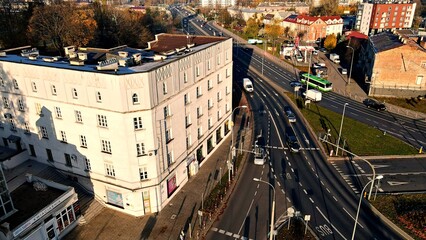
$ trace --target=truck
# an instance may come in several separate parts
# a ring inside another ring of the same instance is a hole
[[[330,56],[330,60],[337,64],[341,63],[340,62],[340,59],[338,54],[334,53],[331,53]]]
[[[304,94],[306,99],[308,99],[315,102],[321,101],[322,97],[322,93],[320,91],[313,89],[308,89]]]
[[[243,86],[245,91],[250,93],[254,91],[252,81],[248,78],[243,78]]]

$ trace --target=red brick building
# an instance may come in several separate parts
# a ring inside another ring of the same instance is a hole
[[[303,33],[303,36],[301,40],[305,41],[312,42],[319,38],[324,38],[328,35],[334,34],[337,35],[342,33],[343,27],[343,19],[339,16],[328,16],[318,17],[303,15],[292,15],[283,20],[282,25],[284,28],[288,27],[290,31],[293,35],[294,38],[301,33]]]
[[[356,24],[355,28],[364,34],[369,35],[373,35],[377,33],[381,32],[385,30],[394,30],[407,29],[411,28],[415,14],[416,4],[415,2],[407,1],[391,1],[386,3],[375,1],[370,1],[362,3],[358,6]]]

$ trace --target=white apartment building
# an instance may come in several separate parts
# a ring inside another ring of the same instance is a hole
[[[211,7],[220,6],[224,7],[231,6],[235,6],[236,4],[236,0],[200,0],[200,5],[203,7]]]
[[[139,216],[160,211],[198,169],[230,130],[229,124],[232,107],[232,38],[159,34],[154,41],[148,43],[149,47],[143,50],[122,46],[110,49],[83,48],[75,49],[71,47],[66,48],[67,58],[40,57],[36,49],[23,50],[19,56],[10,51],[0,52],[0,90],[1,96],[0,135],[3,139],[0,145],[28,152],[29,158],[52,166],[79,182],[94,193],[95,197],[110,207],[135,216]]]

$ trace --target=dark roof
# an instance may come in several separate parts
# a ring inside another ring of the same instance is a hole
[[[370,42],[371,42],[375,52],[376,53],[392,49],[397,48],[403,45],[404,45],[399,39],[399,37],[389,32],[383,32],[370,37]]]

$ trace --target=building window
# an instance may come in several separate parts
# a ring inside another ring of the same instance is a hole
[[[102,99],[101,92],[97,91],[96,94],[96,98],[97,102],[102,102]]]
[[[106,116],[104,115],[97,115],[98,122],[98,126],[103,127],[108,127],[107,120]]]
[[[5,97],[3,97],[3,104],[4,108],[10,108],[9,100]]]
[[[171,115],[170,106],[166,106],[163,108],[164,114],[164,118],[171,117]]]
[[[186,138],[186,144],[188,150],[192,145],[192,142],[191,135],[188,135]]]
[[[218,120],[222,118],[222,114],[220,108],[217,113],[217,118]]]
[[[101,140],[101,143],[102,147],[101,151],[105,153],[111,153],[111,145],[110,141],[106,140]]]
[[[220,55],[217,55],[217,65],[220,65],[221,64],[221,60]]]
[[[217,74],[217,83],[221,83],[222,82],[221,75],[219,74]]]
[[[197,131],[198,135],[198,139],[200,139],[201,138],[203,134],[202,129],[202,127],[199,127]]]
[[[75,110],[75,116],[76,122],[81,123],[83,122],[82,117],[81,111]]]
[[[423,79],[423,75],[418,75],[416,79],[416,84],[418,85],[422,84]]]
[[[55,107],[55,109],[56,117],[61,119],[62,117],[62,115],[60,107]]]
[[[53,156],[51,149],[46,149],[47,159],[49,162],[53,162],[54,161]]]
[[[230,111],[230,108],[228,102],[225,106],[225,109],[226,113]]]
[[[42,139],[43,138],[48,139],[48,135],[47,128],[43,126],[40,126],[40,131]]]
[[[184,104],[187,105],[190,103],[190,98],[189,93],[188,93],[184,95]]]
[[[4,79],[0,76],[0,85],[1,87],[5,87],[5,83]]]
[[[16,131],[16,126],[14,120],[11,118],[9,119],[10,123],[10,130],[12,131]]]
[[[144,166],[139,168],[140,178],[141,181],[144,180],[148,179],[148,173],[147,168],[148,167]]]
[[[86,136],[82,135],[80,135],[80,146],[84,148],[87,148],[87,145]]]
[[[208,99],[208,109],[214,108],[213,107],[213,103],[212,99]]]
[[[202,97],[202,91],[201,86],[198,86],[196,89],[196,95],[198,99],[201,95]]]
[[[134,125],[134,129],[137,130],[142,129],[143,125],[142,124],[142,117],[135,117],[134,119],[133,117]]]
[[[51,91],[52,95],[57,95],[57,90],[55,85],[51,85]]]
[[[15,80],[14,78],[13,83],[15,89],[19,89],[19,87],[18,83],[16,79]]]
[[[72,205],[61,211],[57,216],[56,214],[56,219],[59,232],[61,232],[66,228],[72,223],[75,221],[75,217],[74,212]]]
[[[185,126],[188,128],[191,124],[191,118],[189,114],[186,116],[185,117]]]
[[[29,143],[29,147],[30,155],[36,157],[36,153],[35,150],[34,145],[30,144]]]
[[[166,135],[166,143],[168,143],[173,140],[172,129],[166,129],[165,133]]]
[[[208,90],[211,90],[213,87],[212,81],[210,78],[208,81]]]
[[[105,163],[105,165],[106,175],[111,177],[115,177],[115,170],[113,164],[111,164]]]
[[[135,92],[132,96],[132,100],[133,104],[139,104],[139,99],[137,94]]]
[[[217,95],[217,100],[218,102],[222,100],[222,97],[221,92],[218,92]]]
[[[24,125],[25,128],[24,133],[29,134],[30,132],[30,126],[28,122],[25,122]]]
[[[91,164],[89,159],[85,158],[85,170],[87,171],[91,171]]]
[[[197,118],[198,118],[202,117],[203,113],[202,112],[202,107],[197,107]]]
[[[67,142],[66,134],[65,131],[60,131],[61,135],[61,141],[65,143]]]
[[[37,92],[37,86],[35,82],[31,82],[32,90],[33,92]]]
[[[70,154],[64,153],[65,159],[66,164],[64,164],[68,167],[72,167],[72,163]]]
[[[146,155],[145,148],[145,147],[144,143],[137,143],[136,146],[137,152],[137,156],[141,156]]]
[[[196,77],[199,77],[200,75],[200,71],[199,66],[196,66]]]
[[[167,93],[167,84],[164,82],[162,85],[163,91],[163,95],[166,95]]]
[[[208,60],[207,65],[208,70],[211,70],[211,62],[212,61]]]
[[[174,162],[174,160],[173,151],[168,151],[167,154],[167,158],[168,164],[169,166],[173,164]]]
[[[226,69],[226,76],[227,78],[230,77],[229,69]]]
[[[208,128],[211,129],[212,127],[212,120],[210,117],[208,120]]]
[[[426,68],[426,61],[422,61],[420,65],[422,68]]]
[[[188,81],[188,77],[186,72],[184,72],[183,75],[183,79],[184,83],[187,83]]]
[[[77,99],[78,97],[78,93],[76,88],[73,88],[72,90],[72,94],[73,98]]]
[[[226,95],[229,95],[230,93],[229,87],[227,85],[225,89]]]
[[[35,103],[36,113],[39,115],[43,114],[42,113],[42,108],[40,103]]]
[[[18,99],[18,107],[20,111],[24,111],[24,104],[22,99]]]

